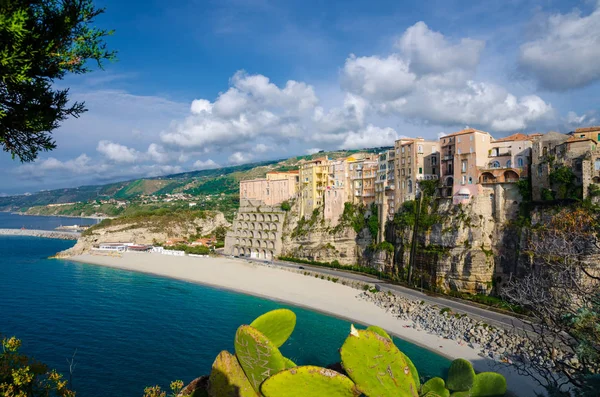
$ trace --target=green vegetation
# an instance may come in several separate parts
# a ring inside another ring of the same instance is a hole
[[[28,357],[20,353],[21,341],[14,337],[9,338],[2,338],[2,349],[0,352],[0,395],[4,396],[25,397],[74,397],[75,393],[68,388],[68,382],[63,377],[54,370],[49,369],[47,366]]]
[[[287,212],[291,210],[291,203],[290,205],[289,201],[283,201],[281,204],[281,209]]]
[[[553,170],[549,175],[549,179],[552,187],[552,191],[542,190],[542,199],[546,201],[555,199],[562,200],[568,199],[579,200],[582,198],[581,187],[576,185],[576,177],[570,167],[562,166]]]
[[[389,242],[385,241],[383,241],[380,243],[375,245],[373,248],[376,251],[385,251],[391,254],[393,254],[395,250],[395,249],[394,245]]]
[[[69,1],[39,0],[3,0],[0,4],[0,92],[0,144],[4,150],[23,162],[35,161],[40,151],[54,150],[56,146],[51,134],[67,117],[78,117],[86,111],[84,103],[76,102],[69,104],[68,89],[57,90],[57,81],[63,79],[68,73],[83,74],[91,71],[90,65],[95,62],[101,69],[103,60],[113,60],[115,53],[107,50],[103,39],[113,32],[92,27],[96,17],[102,14],[104,10],[95,8],[91,0]]]
[[[349,397],[395,397],[399,396],[424,397],[449,397],[451,392],[456,396],[488,397],[505,395],[507,387],[505,378],[498,373],[490,372],[476,374],[468,361],[459,359],[452,362],[448,372],[448,379],[434,378],[423,383],[418,371],[411,359],[398,349],[387,332],[379,327],[370,326],[366,329],[357,329],[352,325],[348,336],[339,350],[343,374],[334,370],[308,365],[300,366],[283,356],[279,349],[288,339],[295,328],[296,315],[288,309],[279,309],[262,315],[249,325],[243,325],[238,328],[234,339],[235,355],[223,350],[217,357],[213,365],[207,388],[193,391],[211,397],[231,396],[250,397],[315,397],[326,396]]]
[[[373,240],[376,240],[378,235],[379,229],[379,224],[377,206],[374,204],[372,204],[371,207],[370,215],[367,220],[367,226],[369,230],[371,236]]]
[[[183,244],[173,246],[165,247],[163,248],[167,250],[183,251],[187,254],[204,255],[208,255],[210,252],[210,248],[202,245],[196,246],[190,246]]]

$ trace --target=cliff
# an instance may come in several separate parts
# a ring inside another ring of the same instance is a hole
[[[138,244],[151,244],[159,242],[164,242],[169,239],[186,239],[193,235],[210,235],[220,226],[229,227],[230,225],[222,213],[205,211],[178,211],[174,212],[162,211],[151,213],[105,220],[84,232],[74,247],[58,254],[57,257],[66,257],[83,254],[91,249],[93,245],[108,242],[134,242]]]

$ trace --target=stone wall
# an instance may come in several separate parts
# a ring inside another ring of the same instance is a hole
[[[282,241],[283,223],[287,213],[278,206],[271,206],[265,205],[262,201],[252,200],[241,200],[239,209],[233,222],[232,230],[227,233],[225,240],[225,254],[229,255],[244,256],[262,259],[272,259],[281,254],[282,248]]]

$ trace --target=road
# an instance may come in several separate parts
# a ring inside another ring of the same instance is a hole
[[[531,330],[531,325],[517,318],[506,314],[488,310],[484,308],[455,300],[437,296],[432,296],[420,291],[397,285],[388,283],[373,276],[366,275],[340,270],[302,264],[279,261],[269,261],[256,259],[242,258],[252,262],[273,264],[282,267],[294,269],[302,268],[308,271],[312,271],[337,277],[341,277],[357,281],[373,284],[380,290],[385,292],[389,290],[397,294],[413,300],[424,301],[429,304],[450,308],[453,312],[461,314],[466,314],[473,318],[498,327],[511,330],[515,328],[527,330]]]

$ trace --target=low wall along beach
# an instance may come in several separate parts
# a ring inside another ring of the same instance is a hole
[[[52,231],[42,230],[18,229],[0,229],[0,235],[28,236],[35,237],[52,238],[56,239],[73,240],[77,240],[81,233],[71,232]]]

